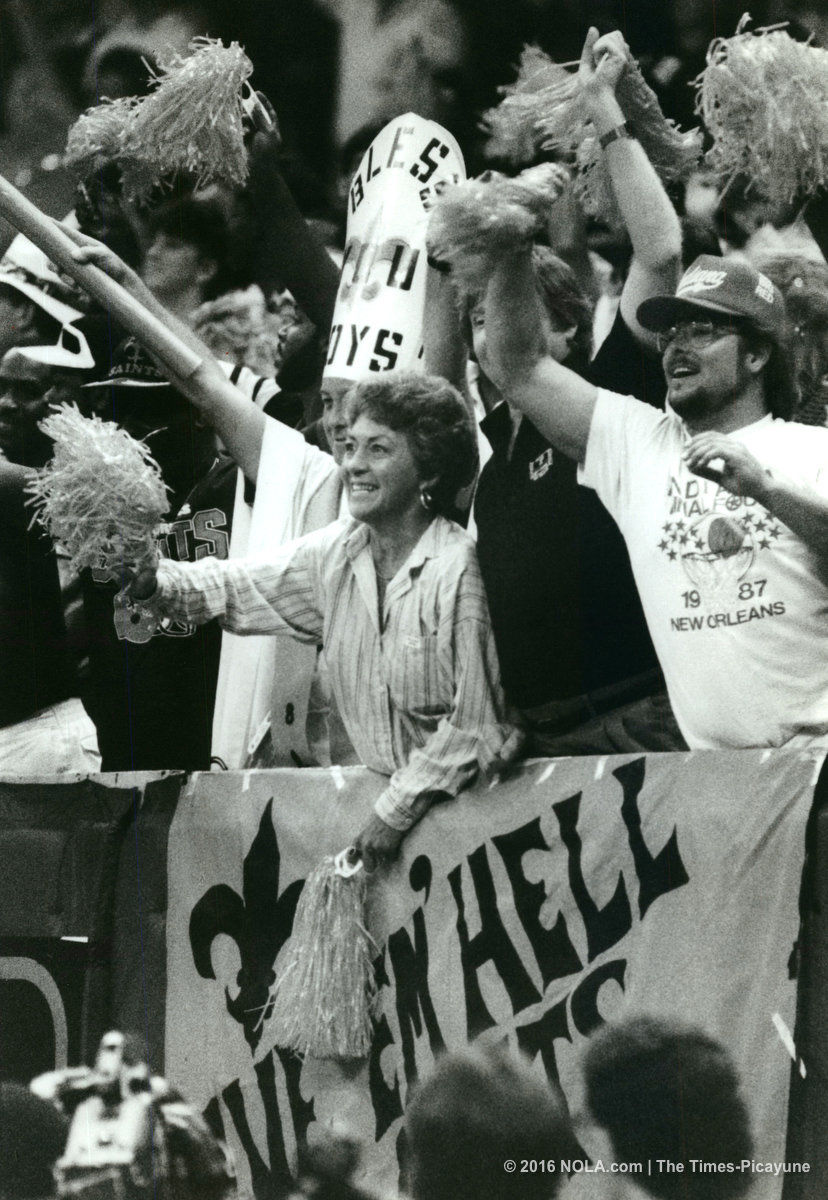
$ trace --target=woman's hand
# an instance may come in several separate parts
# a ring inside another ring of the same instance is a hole
[[[143,566],[135,575],[129,584],[127,590],[131,599],[137,602],[141,602],[150,599],[155,593],[157,589],[157,564]]]
[[[370,873],[394,859],[405,836],[405,832],[394,829],[376,815],[373,815],[367,824],[352,844],[354,852],[352,858],[361,857],[366,872]]]

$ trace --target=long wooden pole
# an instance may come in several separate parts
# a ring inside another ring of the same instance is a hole
[[[69,276],[111,313],[116,320],[179,377],[185,379],[193,375],[202,363],[202,358],[175,335],[156,317],[146,309],[119,284],[99,268],[90,264],[80,264],[73,257],[75,244],[64,231],[4,178],[0,175],[0,215],[16,229],[27,237]]]

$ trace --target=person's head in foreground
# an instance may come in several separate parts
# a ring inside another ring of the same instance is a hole
[[[562,1183],[560,1159],[572,1157],[574,1143],[568,1115],[543,1078],[524,1059],[500,1050],[471,1047],[442,1057],[429,1078],[417,1090],[406,1111],[408,1191],[414,1200],[548,1200],[558,1194]],[[520,1171],[521,1160],[556,1164],[553,1172],[524,1173]],[[514,1173],[504,1169],[504,1163],[511,1160],[517,1165]]]
[[[51,1169],[63,1151],[66,1140],[68,1124],[57,1108],[45,1100],[32,1094],[27,1088],[18,1083],[0,1083],[0,1200],[38,1200],[55,1195],[55,1184]]]
[[[471,481],[476,465],[476,443],[468,413],[457,390],[440,378],[392,371],[358,383],[348,395],[347,424],[341,467],[351,515],[380,532],[399,527],[425,527],[434,516],[450,514],[458,491]]]
[[[583,1070],[588,1118],[594,1125],[582,1138],[591,1157],[604,1163],[608,1198],[647,1195],[666,1200],[730,1200],[747,1192],[753,1180],[750,1171],[739,1169],[742,1161],[752,1159],[753,1149],[748,1110],[740,1092],[740,1081],[735,1067],[722,1044],[695,1027],[643,1015],[605,1026],[589,1042],[584,1059]],[[692,1159],[716,1163],[734,1163],[734,1170],[720,1173],[693,1171]],[[610,1163],[643,1164],[653,1163],[653,1172],[611,1174]],[[682,1171],[655,1170],[657,1159],[684,1166]]]
[[[641,304],[637,313],[639,324],[656,333],[668,387],[668,404],[694,430],[717,428],[724,432],[755,420],[764,412],[789,420],[797,402],[796,375],[788,344],[784,300],[770,279],[742,260],[701,255],[681,277],[675,296],[653,296]]]

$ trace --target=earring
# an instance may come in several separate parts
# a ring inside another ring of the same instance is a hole
[[[423,487],[420,491],[420,502],[423,508],[426,512],[430,512],[433,503],[431,493],[427,488]]]

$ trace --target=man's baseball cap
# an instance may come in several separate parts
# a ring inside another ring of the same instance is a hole
[[[637,319],[644,328],[656,332],[665,330],[682,321],[691,320],[702,312],[725,314],[739,318],[776,341],[784,340],[786,326],[785,307],[782,295],[769,278],[741,259],[702,255],[684,272],[674,296],[655,296],[644,301],[637,310]]]
[[[106,376],[86,383],[85,388],[117,387],[122,388],[152,388],[171,387],[169,381],[161,372],[147,353],[134,337],[129,337],[119,344],[113,355],[110,368]]]

